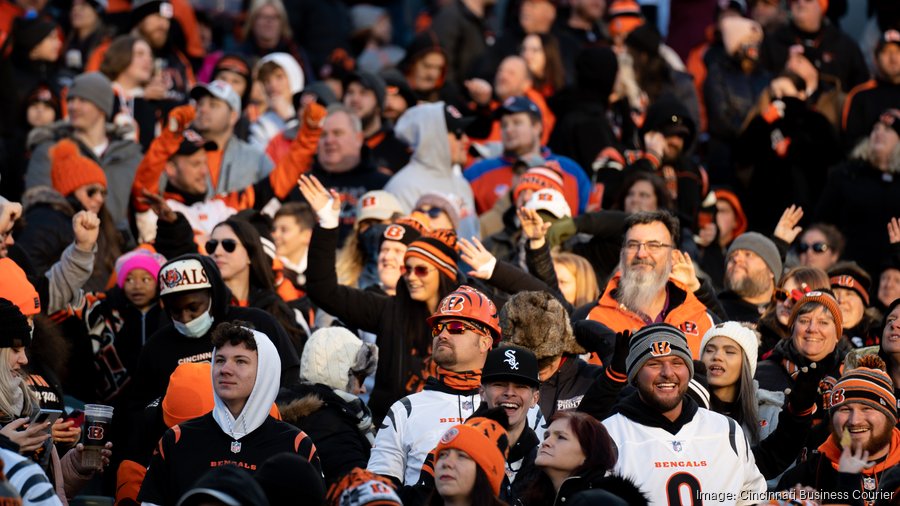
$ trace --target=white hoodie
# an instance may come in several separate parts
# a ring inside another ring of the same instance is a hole
[[[248,329],[252,332],[257,345],[258,359],[256,382],[240,414],[235,418],[217,393],[213,390],[214,402],[213,417],[223,432],[238,440],[260,427],[269,415],[271,407],[277,396],[280,384],[281,360],[274,345],[266,335],[256,330]],[[213,358],[217,350],[213,348]],[[216,378],[213,374],[213,385]]]

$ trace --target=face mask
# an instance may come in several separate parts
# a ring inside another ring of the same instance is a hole
[[[212,326],[214,319],[211,315],[210,309],[200,316],[186,323],[173,320],[173,325],[178,332],[187,337],[199,338],[206,334]]]

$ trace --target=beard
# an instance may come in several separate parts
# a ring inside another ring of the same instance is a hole
[[[885,448],[890,445],[892,437],[892,431],[894,427],[886,423],[884,429],[880,432],[875,433],[875,428],[870,426],[872,434],[868,441],[864,445],[863,450],[868,452],[870,455],[874,455]],[[831,431],[837,441],[841,440],[844,427],[835,427],[835,423],[831,423]],[[851,451],[855,451],[855,448],[851,448]]]
[[[671,271],[671,265],[668,259],[662,272],[657,271],[655,262],[651,259],[641,260],[635,258],[629,266],[624,265],[624,260],[620,260],[620,269],[622,273],[615,297],[617,301],[628,308],[643,311],[651,305],[666,285]],[[649,272],[641,271],[631,268],[631,266],[643,264],[650,265],[654,269]]]
[[[725,279],[725,287],[735,293],[742,298],[751,298],[760,296],[770,291],[768,271],[763,270],[759,272],[753,273],[748,271],[747,275],[737,278],[727,275]]]

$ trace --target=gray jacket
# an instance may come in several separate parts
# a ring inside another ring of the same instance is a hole
[[[27,145],[32,154],[27,170],[25,179],[26,189],[42,185],[51,186],[51,162],[48,151],[55,143],[64,138],[69,138],[75,141],[83,155],[97,163],[103,170],[107,178],[108,194],[105,206],[119,229],[124,230],[128,229],[128,208],[132,184],[139,164],[143,156],[140,145],[125,137],[132,132],[131,126],[118,126],[108,123],[106,128],[109,146],[98,160],[92,150],[73,137],[74,129],[68,121],[60,121],[45,127],[36,128],[29,134]]]
[[[272,161],[263,151],[233,135],[225,146],[218,177],[217,185],[214,191],[210,183],[206,197],[210,198],[217,194],[228,193],[242,190],[268,176],[275,166]]]
[[[84,294],[82,287],[90,278],[93,270],[95,254],[97,250],[96,244],[91,252],[85,252],[76,248],[74,242],[65,249],[57,262],[53,264],[46,273],[49,283],[47,307],[45,309],[45,314],[52,314],[65,308],[70,304],[74,307],[80,306],[80,300]]]

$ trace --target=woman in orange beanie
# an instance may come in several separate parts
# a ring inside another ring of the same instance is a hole
[[[121,232],[117,230],[105,206],[107,191],[107,179],[103,170],[93,161],[80,153],[78,145],[73,140],[63,139],[50,149],[52,188],[40,186],[29,189],[22,198],[27,225],[16,238],[18,245],[28,253],[37,272],[46,272],[60,257],[63,252],[75,239],[71,218],[80,210],[86,210],[100,218],[100,229],[92,276],[84,287],[88,291],[102,291],[112,286],[115,281],[112,277],[115,261],[123,252],[125,240]]]
[[[450,428],[441,438],[435,450],[434,480],[435,490],[429,502],[430,506],[467,504],[471,505],[498,506],[507,504],[498,498],[505,475],[506,462],[509,446],[508,435],[504,427],[498,422],[489,418],[473,417],[464,423]]]

